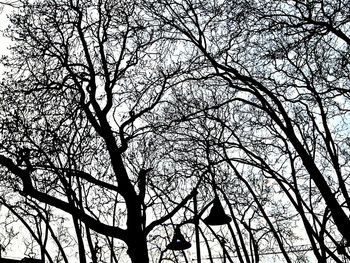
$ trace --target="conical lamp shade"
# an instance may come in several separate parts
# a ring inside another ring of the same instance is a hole
[[[191,247],[191,243],[185,240],[184,236],[181,233],[179,229],[175,229],[174,237],[173,238],[171,242],[167,246],[168,249],[173,250],[183,250],[187,249]]]
[[[231,217],[226,214],[220,201],[218,197],[215,197],[213,204],[213,206],[209,214],[203,221],[208,225],[222,225],[227,224],[232,220]]]

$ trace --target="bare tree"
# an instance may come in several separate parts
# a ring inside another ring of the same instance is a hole
[[[181,52],[169,54],[169,58],[187,69],[187,84],[181,84],[182,90],[178,89],[175,98],[183,103],[176,110],[178,119],[190,121],[199,118],[212,120],[210,129],[216,130],[221,126],[226,128],[211,137],[211,145],[222,149],[221,156],[233,168],[233,174],[244,181],[255,176],[274,181],[281,194],[289,200],[302,221],[316,257],[319,261],[326,262],[329,257],[340,263],[342,255],[335,255],[335,247],[342,247],[341,254],[346,253],[343,241],[347,244],[350,236],[347,226],[349,222],[348,163],[348,119],[349,93],[346,87],[349,82],[348,65],[348,34],[349,16],[345,11],[349,6],[349,1],[237,1],[233,3],[228,1],[153,1],[148,6],[156,19],[161,20],[165,39],[174,46],[181,47]],[[282,251],[286,244],[281,240],[278,245]],[[332,243],[331,248],[327,247],[327,242]],[[248,180],[247,186],[252,182]]]
[[[214,192],[224,200],[233,222],[219,231],[213,231],[201,221],[199,225],[208,255],[213,259],[212,250],[219,248],[226,261],[237,256],[240,262],[259,262],[262,255],[275,249],[286,262],[303,261],[303,254],[293,250],[299,239],[293,225],[302,221],[302,232],[319,262],[340,261],[342,256],[348,257],[346,247],[350,238],[347,228],[350,202],[348,190],[348,144],[349,62],[348,13],[349,1],[217,1],[95,1],[52,0],[33,2],[21,1],[18,10],[13,13],[7,34],[13,39],[12,55],[2,61],[9,69],[2,85],[0,163],[3,167],[1,181],[2,192],[12,191],[18,200],[30,199],[34,208],[46,207],[64,212],[70,216],[80,262],[118,261],[121,254],[128,253],[132,262],[146,262],[158,260],[175,257],[164,249],[169,225],[193,221],[192,197],[197,191],[201,215],[205,214]],[[59,245],[59,236],[47,228],[61,252],[66,253]],[[193,227],[186,226],[188,238],[194,235]]]
[[[127,252],[132,262],[149,262],[147,237],[158,227],[175,215],[192,196],[191,191],[196,183],[196,177],[190,174],[184,187],[178,187],[183,177],[175,177],[175,170],[168,169],[168,174],[164,174],[165,161],[161,161],[162,154],[157,148],[159,144],[152,133],[152,127],[142,120],[145,116],[154,114],[160,109],[170,87],[169,81],[177,72],[177,68],[161,66],[161,55],[154,45],[159,36],[136,1],[51,1],[22,2],[11,16],[11,24],[6,34],[13,39],[12,55],[2,61],[9,70],[1,86],[1,148],[0,163],[3,168],[1,176],[2,192],[13,191],[13,199],[18,200],[27,198],[40,208],[42,204],[70,215],[70,234],[75,236],[79,262],[87,262],[87,256],[94,262],[102,260],[115,262]],[[61,254],[55,258],[57,262],[64,260],[65,247],[59,247],[59,234],[50,235],[56,243]],[[163,234],[155,237],[164,239]]]

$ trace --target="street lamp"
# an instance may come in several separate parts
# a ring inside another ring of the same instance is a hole
[[[215,193],[215,197],[213,201],[213,205],[209,214],[203,221],[208,225],[221,225],[228,224],[232,220],[230,216],[226,214],[220,201],[218,196]]]
[[[213,201],[213,205],[209,214],[205,219],[203,219],[204,223],[208,225],[214,225],[212,226],[223,225],[228,224],[232,220],[230,216],[226,214],[221,203],[219,197],[215,191],[215,196]],[[180,233],[180,224],[175,229],[173,238],[171,242],[167,245],[167,249],[174,250],[183,250],[187,249],[191,247],[191,243],[185,240],[184,236]],[[199,220],[197,204],[197,192],[195,191],[193,196],[194,200],[194,216],[193,221],[195,226],[196,246],[197,258],[197,262],[200,263],[201,261],[200,251],[199,234]]]
[[[172,240],[167,246],[168,249],[173,250],[183,250],[187,249],[191,247],[191,243],[185,240],[184,236],[181,234],[180,230],[180,226],[177,226],[175,229],[174,235]]]

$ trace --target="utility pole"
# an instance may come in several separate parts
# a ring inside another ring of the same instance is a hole
[[[6,250],[5,249],[0,243],[0,260],[2,257],[2,251]]]
[[[194,208],[195,216],[194,214],[195,231],[196,243],[196,247],[197,263],[201,263],[200,243],[199,236],[199,219],[198,215],[197,198],[197,192],[195,192],[194,195],[193,199],[194,203]]]

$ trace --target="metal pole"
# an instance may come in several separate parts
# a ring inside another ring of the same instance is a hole
[[[196,245],[197,263],[201,263],[200,243],[199,236],[199,219],[198,215],[197,200],[197,192],[195,192],[194,197],[194,212],[195,214],[194,219],[195,229]]]

